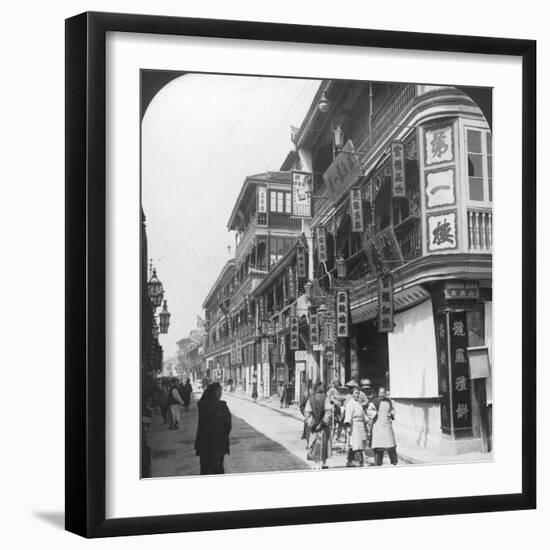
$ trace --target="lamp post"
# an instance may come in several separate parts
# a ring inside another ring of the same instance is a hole
[[[159,315],[160,329],[160,334],[167,334],[170,322],[170,317],[171,315],[167,308],[167,302],[165,299],[163,303],[163,308]]]

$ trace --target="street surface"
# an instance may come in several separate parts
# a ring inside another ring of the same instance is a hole
[[[303,424],[296,419],[243,399],[225,395],[221,398],[226,400],[232,415],[232,431],[230,435],[230,455],[225,457],[225,473],[261,472],[310,469],[312,465],[305,460],[305,443],[300,438]],[[152,449],[152,477],[163,477],[193,475],[199,474],[199,458],[195,455],[194,446],[198,415],[196,401],[201,394],[194,394],[189,411],[180,413],[180,429],[172,430],[163,424],[161,415],[155,410],[152,429],[149,435],[149,444]]]

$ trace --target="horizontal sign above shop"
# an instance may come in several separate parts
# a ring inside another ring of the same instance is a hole
[[[477,281],[445,281],[444,294],[446,299],[479,299],[479,286]]]

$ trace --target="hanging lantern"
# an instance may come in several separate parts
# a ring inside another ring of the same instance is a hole
[[[337,126],[337,127],[333,129],[334,141],[334,145],[336,150],[338,150],[338,151],[342,149],[344,145],[344,133],[340,125]]]
[[[171,315],[167,308],[167,301],[164,299],[163,308],[159,315],[160,329],[160,333],[167,335],[170,322],[170,317]]]
[[[159,307],[162,303],[164,292],[162,284],[158,278],[155,267],[152,273],[152,275],[148,283],[148,293],[152,303],[153,307]]]
[[[347,275],[347,266],[345,260],[341,254],[336,260],[336,262],[338,278],[345,278]]]
[[[318,104],[318,108],[320,112],[325,113],[330,109],[330,102],[326,96],[326,94],[324,90],[323,91],[321,97],[319,100]]]

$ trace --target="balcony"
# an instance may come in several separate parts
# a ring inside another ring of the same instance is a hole
[[[394,227],[395,234],[400,246],[403,258],[405,263],[421,256],[422,252],[421,225],[420,218],[416,216],[410,216],[398,225]]]
[[[479,253],[491,253],[492,249],[492,210],[489,208],[468,208],[467,214],[468,226],[468,247],[470,252]]]
[[[300,231],[302,227],[301,223],[301,219],[295,218],[290,217],[290,214],[274,212],[270,212],[268,220],[269,220],[268,225],[270,229],[287,229],[293,231]]]

